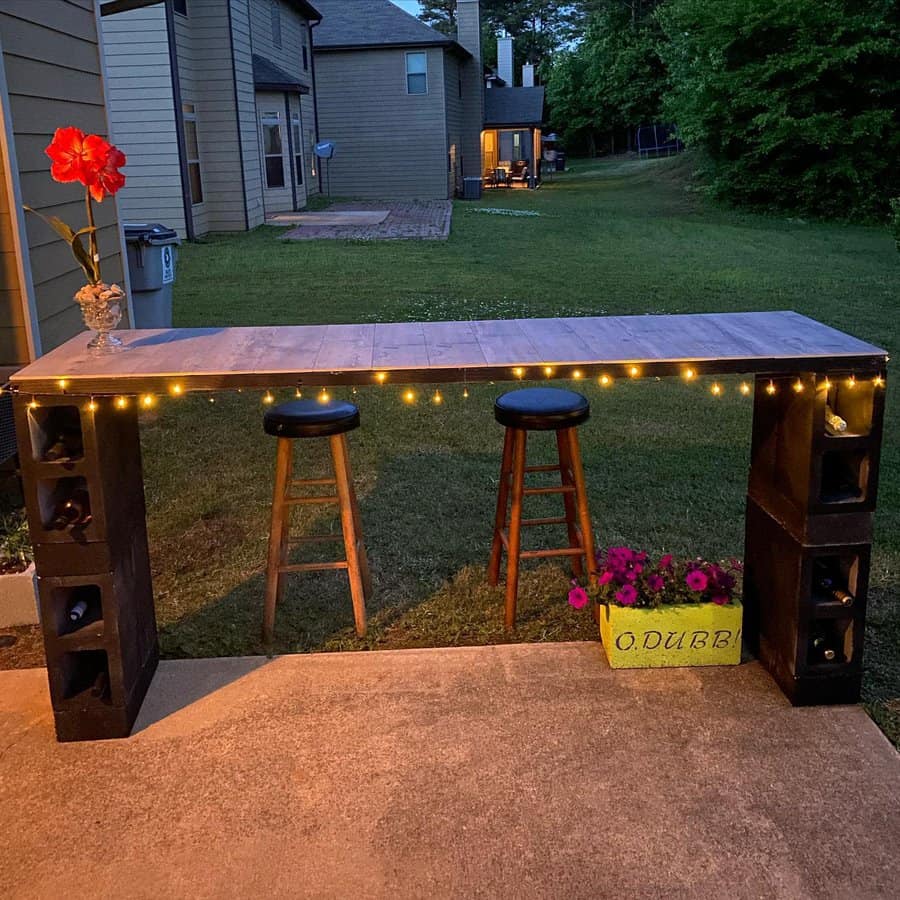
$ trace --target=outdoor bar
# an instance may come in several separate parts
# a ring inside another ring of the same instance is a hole
[[[98,356],[86,351],[89,335],[81,333],[12,376],[20,456],[37,571],[50,690],[59,741],[128,736],[157,665],[158,649],[146,530],[138,415],[145,398],[201,391],[349,385],[576,379],[719,376],[740,373],[754,379],[743,387],[755,402],[747,499],[744,596],[746,645],[758,656],[794,704],[848,703],[859,699],[869,557],[877,490],[887,354],[881,349],[797,313],[784,312],[147,330],[119,332],[127,352]],[[853,605],[813,598],[813,566],[825,558],[844,574]],[[93,519],[79,532],[49,528],[48,519],[59,499],[87,494]],[[62,427],[81,431],[81,458],[48,461],[46,451]],[[811,652],[811,635],[824,628],[844,647],[839,659],[823,662]],[[826,409],[842,417],[849,426],[843,435],[830,434],[825,426]],[[88,612],[73,626],[63,612],[74,599],[84,600]]]

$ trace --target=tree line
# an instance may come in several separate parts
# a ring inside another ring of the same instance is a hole
[[[900,0],[481,0],[485,63],[496,64],[496,34],[506,32],[515,38],[516,67],[530,60],[547,89],[549,126],[563,137],[570,154],[614,153],[632,149],[636,127],[661,121],[677,128],[679,137],[696,152],[713,193],[756,208],[789,208],[817,215],[864,218],[885,216],[891,198],[900,195]],[[455,33],[455,0],[420,0],[423,20],[449,34]]]

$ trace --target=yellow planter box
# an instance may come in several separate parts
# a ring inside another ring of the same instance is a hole
[[[612,668],[676,667],[684,666],[735,665],[740,662],[741,648],[742,606],[738,601],[720,607],[714,603],[667,605],[656,608],[629,608],[599,603],[596,609],[603,645]]]

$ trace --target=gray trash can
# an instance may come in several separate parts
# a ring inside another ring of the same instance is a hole
[[[465,177],[463,180],[463,200],[479,200],[482,196],[482,179],[479,177]]]
[[[175,277],[176,247],[181,242],[176,232],[158,223],[124,224],[134,315],[134,328],[172,328],[172,294]]]

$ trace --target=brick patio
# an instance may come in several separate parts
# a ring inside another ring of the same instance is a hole
[[[447,200],[431,200],[427,201],[380,201],[335,203],[328,208],[328,212],[347,212],[388,210],[388,217],[379,224],[327,226],[320,223],[321,213],[310,216],[316,224],[300,225],[285,233],[282,238],[286,240],[306,240],[329,239],[354,240],[446,240],[450,232],[452,212],[452,202]]]

